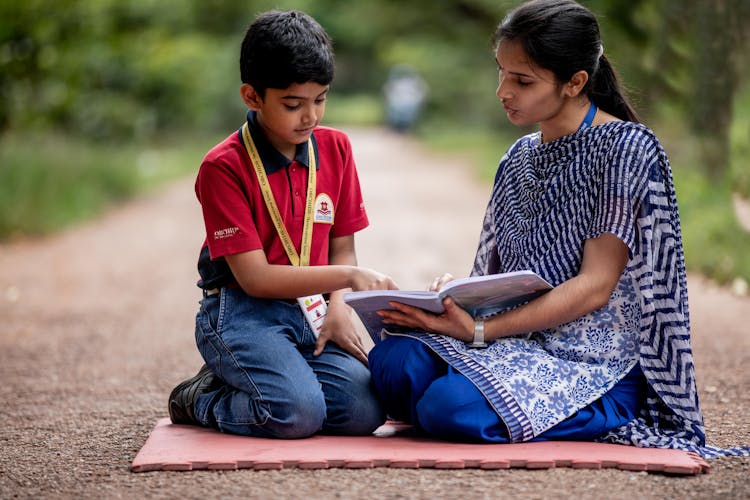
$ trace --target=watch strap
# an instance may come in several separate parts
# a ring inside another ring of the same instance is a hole
[[[488,346],[484,339],[485,329],[485,321],[482,319],[474,319],[474,334],[472,342],[468,344],[468,347],[473,348],[483,348]]]

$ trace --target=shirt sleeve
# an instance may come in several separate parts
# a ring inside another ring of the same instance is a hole
[[[252,202],[243,189],[243,183],[237,166],[239,159],[232,159],[230,154],[217,158],[205,159],[200,168],[196,182],[196,193],[201,205],[206,231],[206,238],[211,259],[262,248],[262,244],[252,217]]]
[[[369,223],[356,167],[353,156],[350,142],[347,136],[342,133],[336,138],[336,146],[340,155],[342,168],[341,175],[341,187],[335,213],[334,223],[331,234],[332,237],[348,236],[367,227]]]

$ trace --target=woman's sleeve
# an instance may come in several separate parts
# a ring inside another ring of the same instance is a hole
[[[626,129],[622,134],[618,135],[608,149],[607,156],[601,169],[601,186],[594,204],[594,213],[586,235],[587,238],[595,238],[607,233],[611,233],[623,241],[627,246],[631,257],[637,252],[636,231],[636,215],[643,192],[644,183],[647,179],[648,165],[649,138],[638,129]]]

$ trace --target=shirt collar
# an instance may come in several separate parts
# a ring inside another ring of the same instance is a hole
[[[292,161],[278,151],[269,141],[261,127],[258,123],[256,113],[252,110],[248,110],[247,115],[247,120],[249,131],[257,149],[265,170],[267,174],[271,174],[290,165]],[[296,145],[295,157],[294,160],[308,167],[310,161],[308,151],[307,142]],[[313,135],[312,139],[313,145],[313,149],[317,154],[317,145]],[[244,143],[241,130],[239,132],[240,140]],[[319,169],[317,162],[316,163],[316,169]]]

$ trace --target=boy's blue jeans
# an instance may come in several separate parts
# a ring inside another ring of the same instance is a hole
[[[368,435],[385,421],[385,414],[374,393],[368,367],[330,341],[318,357],[313,357],[315,338],[298,305],[279,300],[267,300],[250,297],[240,289],[222,288],[218,295],[204,296],[197,316],[195,334],[198,348],[208,366],[221,380],[218,388],[201,395],[195,403],[195,415],[204,426],[217,428],[223,432],[249,436],[281,438],[303,438],[318,432],[342,435]]]

